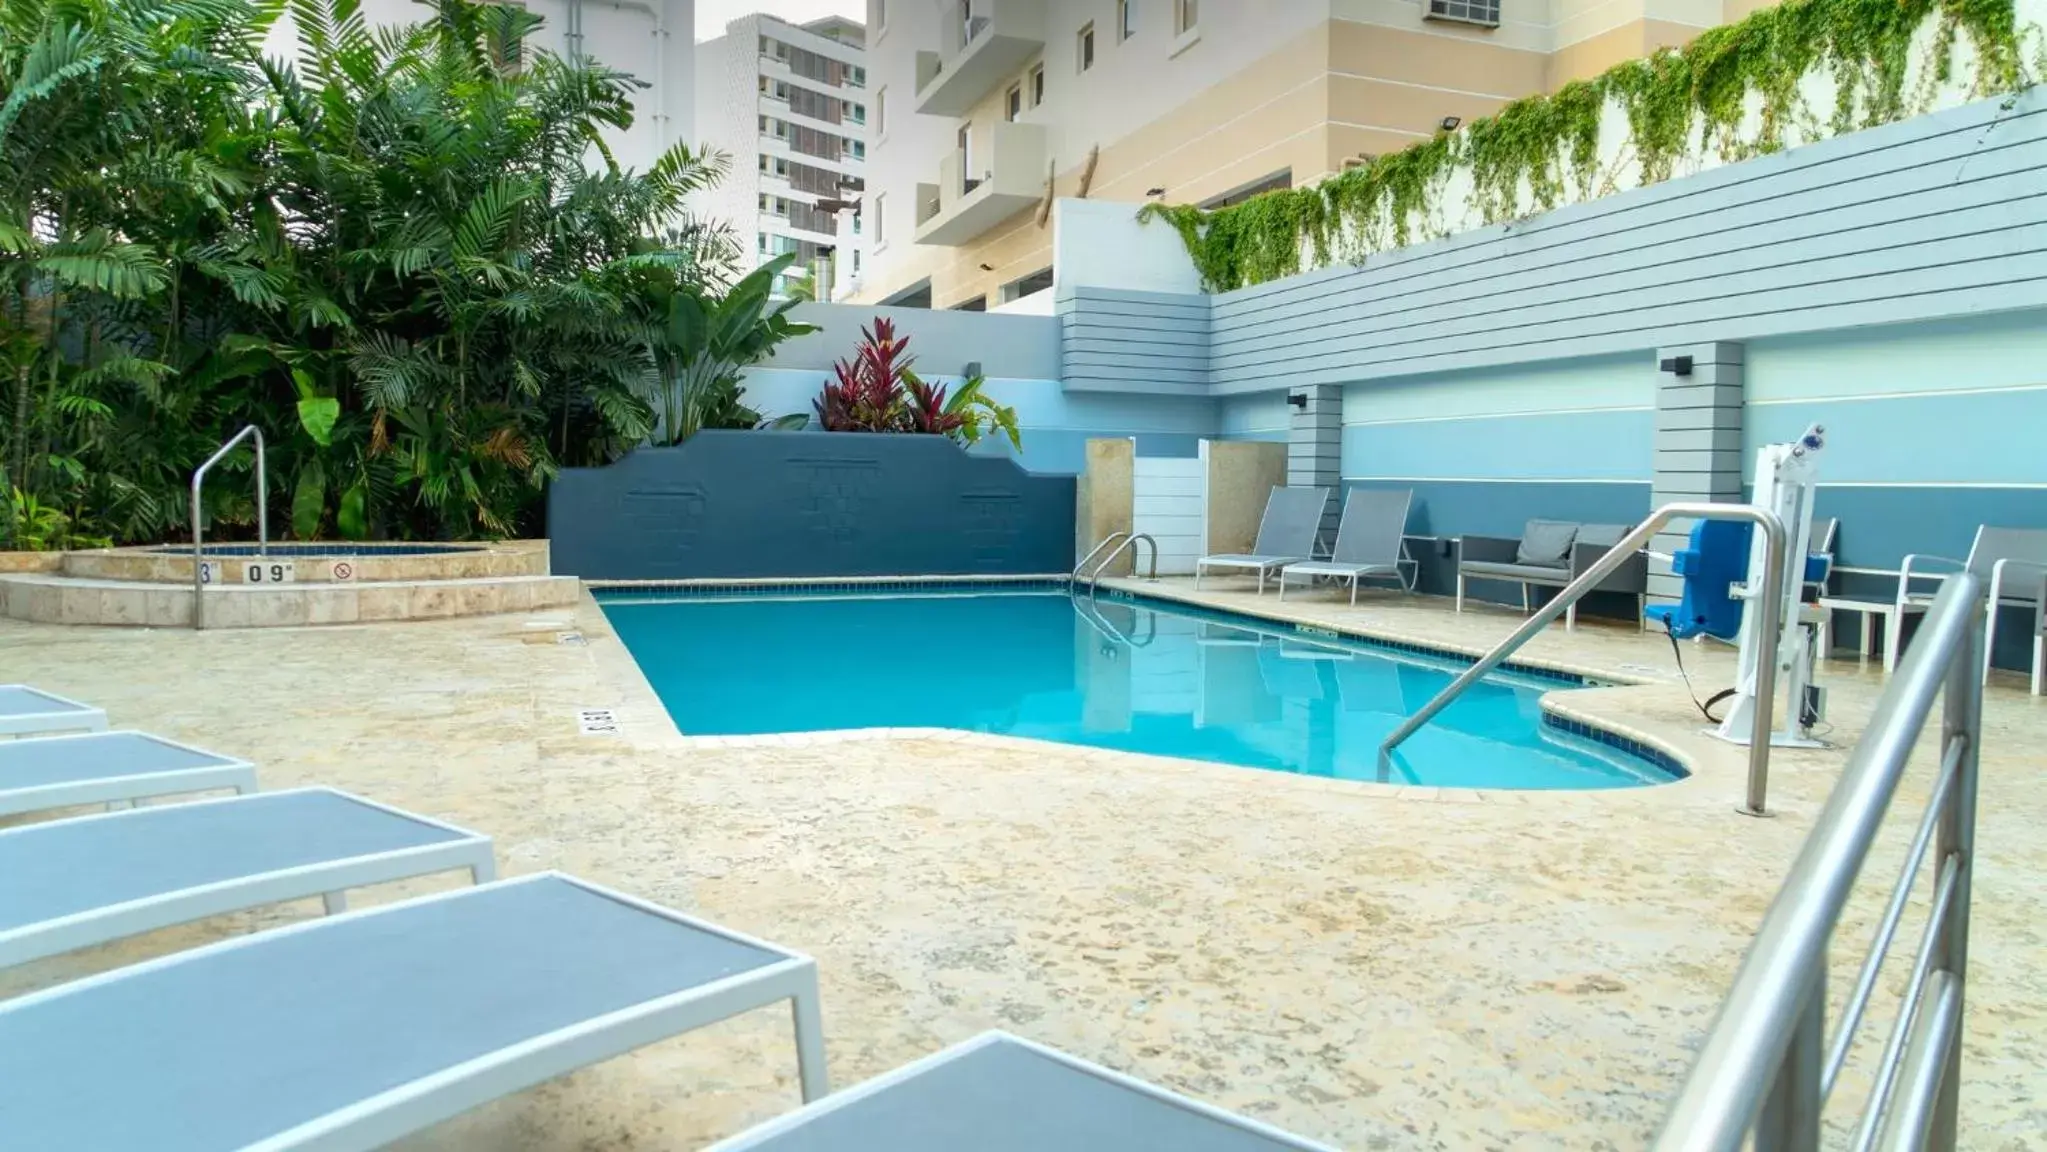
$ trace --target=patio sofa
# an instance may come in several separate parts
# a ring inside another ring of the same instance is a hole
[[[1561,589],[1593,565],[1631,530],[1632,525],[1601,525],[1537,519],[1526,522],[1520,539],[1472,535],[1459,537],[1457,557],[1456,611],[1462,610],[1469,579],[1492,580],[1520,584],[1523,611],[1528,611],[1530,586]],[[1647,555],[1638,553],[1595,587],[1595,591],[1629,594],[1636,598],[1638,625],[1646,602]],[[1566,609],[1566,629],[1575,629],[1576,603]]]

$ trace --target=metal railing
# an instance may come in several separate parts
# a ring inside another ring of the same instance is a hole
[[[259,539],[258,557],[267,556],[267,476],[264,437],[257,426],[249,424],[227,441],[194,472],[190,490],[190,506],[193,537],[193,580],[194,596],[192,619],[194,630],[204,628],[204,608],[202,491],[205,474],[245,439],[253,436],[255,448],[255,476]]]
[[[1463,693],[1636,554],[1660,528],[1677,519],[1743,520],[1755,524],[1765,535],[1765,554],[1760,593],[1749,600],[1759,613],[1756,622],[1770,658],[1759,661],[1755,679],[1756,707],[1749,752],[1748,785],[1745,812],[1762,816],[1765,808],[1777,665],[1779,621],[1782,603],[1786,530],[1775,514],[1766,509],[1742,504],[1674,503],[1660,508],[1615,544],[1606,554],[1530,616],[1517,630],[1478,660],[1405,722],[1381,746],[1381,756],[1387,755]]]
[[[1151,548],[1147,579],[1155,582],[1157,578],[1158,549],[1155,540],[1147,533],[1132,534],[1117,532],[1102,541],[1077,565],[1070,577],[1070,584],[1076,584],[1084,580],[1089,583],[1091,599],[1098,598],[1100,574],[1127,550],[1133,550],[1140,542]],[[1089,571],[1087,565],[1113,541],[1115,545]],[[1138,558],[1133,552],[1133,573]]]
[[[1134,637],[1117,627],[1102,614],[1098,605],[1092,598],[1084,603],[1075,591],[1069,590],[1070,604],[1076,613],[1096,632],[1114,642],[1129,648],[1149,647],[1156,637],[1156,622],[1154,617],[1150,631],[1141,639]]]
[[[1948,578],[1891,681],[1764,921],[1654,1148],[1656,1152],[1734,1152],[1752,1131],[1756,1152],[1807,1152],[1819,1146],[1822,1110],[1838,1081],[1931,842],[1936,858],[1930,909],[1894,1026],[1873,1072],[1872,1087],[1848,1149],[1953,1149],[1955,1145],[1981,724],[1982,578],[1965,572]],[[1939,691],[1945,689],[1937,780],[1831,1044],[1824,1036],[1828,945]]]

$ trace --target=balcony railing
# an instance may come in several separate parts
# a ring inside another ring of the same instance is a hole
[[[1044,129],[1039,125],[1005,122],[991,125],[988,149],[972,155],[955,148],[940,161],[937,184],[918,184],[916,243],[955,246],[966,243],[1012,215],[1040,202],[1046,178]]]
[[[1039,0],[1012,0],[991,5],[986,12],[966,19],[955,9],[948,14],[940,43],[949,46],[945,53],[921,51],[916,54],[916,111],[928,115],[959,116],[965,114],[994,86],[1017,73],[1032,57],[1044,52],[1046,8]]]

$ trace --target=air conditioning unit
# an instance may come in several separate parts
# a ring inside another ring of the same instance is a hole
[[[1427,0],[1426,14],[1429,19],[1495,28],[1500,24],[1500,0]]]

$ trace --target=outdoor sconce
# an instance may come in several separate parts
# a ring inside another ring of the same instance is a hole
[[[1304,411],[1308,403],[1308,396],[1304,393],[1295,393],[1287,395],[1287,403],[1293,407]]]
[[[1691,377],[1693,369],[1693,357],[1686,355],[1670,358],[1660,360],[1660,370],[1678,377]]]
[[[1461,117],[1454,115],[1449,115],[1442,118],[1439,125],[1441,130],[1445,132],[1451,132],[1457,130],[1461,124]]]
[[[981,362],[975,361],[970,361],[965,364],[962,371],[962,376],[965,380],[980,376],[982,367]]]
[[[1166,192],[1165,187],[1152,187],[1147,190],[1146,197],[1162,197]]]

